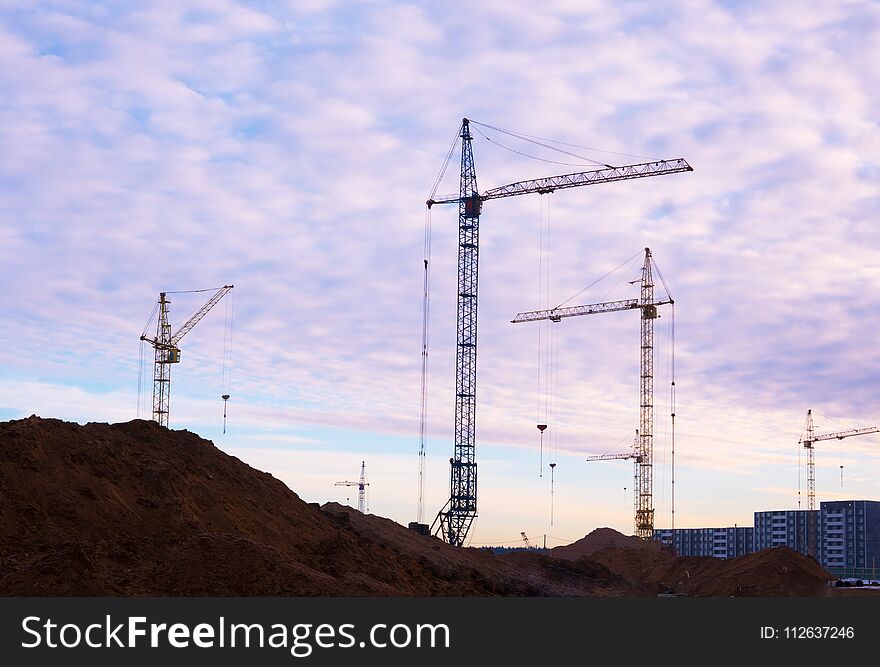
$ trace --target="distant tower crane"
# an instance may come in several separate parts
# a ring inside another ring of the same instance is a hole
[[[658,317],[657,306],[675,303],[667,291],[667,298],[655,301],[651,250],[645,247],[645,258],[642,270],[640,298],[527,312],[518,314],[511,322],[518,323],[546,320],[557,322],[566,317],[639,309],[641,315],[640,338],[640,427],[637,433],[637,444],[632,455],[610,455],[589,458],[586,460],[601,460],[615,458],[633,458],[635,467],[634,514],[635,534],[645,539],[652,539],[654,523],[653,492],[653,356],[654,320]]]
[[[366,482],[365,471],[365,462],[363,460],[362,462],[359,482],[342,481],[334,483],[335,486],[358,487],[358,510],[362,513],[366,513],[365,492],[365,487],[370,485]]]
[[[639,433],[637,428],[631,452],[613,453],[589,456],[584,459],[589,462],[596,461],[619,460],[625,460],[632,459],[638,464],[642,463],[642,458],[639,453],[640,443]],[[637,511],[639,507],[640,495],[638,492],[639,486],[639,469],[637,464],[634,471],[634,500],[635,508]],[[626,487],[624,487],[624,495],[626,492]]]
[[[475,459],[478,262],[479,256],[479,226],[482,204],[488,200],[535,193],[546,194],[562,189],[692,171],[692,167],[682,158],[614,167],[609,164],[600,169],[516,182],[478,193],[470,124],[483,125],[464,117],[460,128],[461,152],[460,188],[458,194],[434,198],[433,193],[426,203],[429,209],[436,204],[457,204],[459,208],[456,375],[455,400],[454,451],[450,461],[450,497],[435,519],[431,530],[456,547],[463,545],[477,512],[477,465]],[[442,174],[452,154],[451,149],[443,166]],[[646,517],[646,521],[653,525],[652,517]]]
[[[150,343],[154,349],[154,374],[152,410],[153,420],[168,428],[171,382],[171,364],[180,362],[180,350],[178,345],[182,339],[234,286],[225,285],[216,290],[209,300],[204,304],[185,322],[174,333],[168,320],[169,302],[166,295],[186,292],[161,292],[159,296],[156,336],[152,339],[143,332],[139,339]],[[212,290],[191,290],[190,292],[203,292]],[[224,412],[226,399],[228,395],[224,395]]]
[[[532,547],[531,543],[529,539],[524,531],[521,531],[521,534],[524,545],[526,549],[532,549]]]
[[[880,427],[875,426],[848,430],[832,433],[817,435],[815,434],[811,408],[808,409],[805,426],[804,433],[799,441],[808,452],[807,476],[808,492],[808,510],[812,512],[816,509],[815,478],[815,455],[814,442],[836,439],[841,440],[848,437],[870,434],[880,432]],[[816,529],[811,519],[808,519],[808,554],[816,558]]]

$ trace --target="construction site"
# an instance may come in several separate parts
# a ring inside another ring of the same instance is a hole
[[[675,300],[651,248],[646,246],[563,302],[551,303],[549,204],[541,209],[539,308],[511,314],[510,324],[537,333],[537,419],[529,439],[538,456],[538,475],[549,494],[549,527],[555,524],[559,455],[559,330],[586,315],[621,313],[618,317],[638,321],[637,375],[626,381],[638,402],[629,415],[631,445],[580,457],[599,470],[605,461],[630,462],[633,469],[623,492],[631,506],[631,531],[624,533],[583,521],[583,537],[548,547],[547,536],[522,531],[503,545],[469,546],[485,491],[478,484],[478,297],[481,218],[492,200],[528,196],[543,199],[570,189],[664,176],[686,178],[694,169],[683,156],[613,165],[584,156],[582,148],[463,118],[426,202],[422,285],[420,410],[417,451],[412,454],[419,499],[407,524],[372,514],[369,494],[377,485],[367,476],[368,454],[361,458],[358,477],[332,480],[346,502],[304,503],[294,487],[233,457],[172,419],[172,369],[183,362],[183,339],[214,310],[225,310],[220,388],[223,435],[230,419],[231,382],[234,287],[162,291],[140,336],[138,412],[130,422],[79,424],[35,416],[0,423],[0,594],[13,595],[166,596],[170,595],[553,596],[796,596],[869,595],[880,591],[876,567],[880,558],[880,501],[864,499],[816,501],[816,444],[880,433],[874,425],[828,431],[816,430],[810,408],[798,444],[805,454],[805,508],[797,489],[797,509],[755,509],[752,525],[700,527],[676,525],[676,423]],[[453,435],[445,482],[449,497],[440,508],[428,506],[426,465],[430,439],[429,362],[433,327],[454,329],[454,411],[447,431]],[[527,179],[479,190],[472,129],[554,151],[559,157],[591,165],[587,170]],[[432,215],[447,205],[458,211],[454,322],[431,322]],[[669,323],[663,331],[663,411],[656,415],[655,326],[661,316]],[[664,422],[663,495],[669,503],[662,519],[657,509],[656,436],[658,419]],[[178,325],[171,324],[170,305],[181,294],[204,300]],[[609,278],[630,297],[592,300],[592,288]],[[450,165],[459,165],[457,193],[438,195]],[[678,458],[692,456],[692,443],[686,443]],[[547,497],[526,502],[547,504]]]

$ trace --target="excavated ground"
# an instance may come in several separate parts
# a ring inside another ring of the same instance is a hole
[[[245,596],[286,595],[313,596],[642,596],[670,590],[695,595],[824,595],[828,575],[813,562],[790,550],[774,550],[728,561],[681,558],[604,528],[548,555],[525,551],[496,556],[484,549],[451,547],[436,538],[417,535],[395,522],[332,503],[321,506],[306,503],[280,481],[220,451],[212,443],[186,431],[171,431],[143,419],[119,424],[92,423],[84,425],[34,417],[0,423],[0,595]]]

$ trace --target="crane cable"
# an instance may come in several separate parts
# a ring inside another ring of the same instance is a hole
[[[479,129],[479,127],[473,128],[489,142],[503,149],[518,155],[546,163],[567,166],[581,167],[589,165],[598,165],[603,164],[598,162],[590,160],[586,162],[575,163],[551,160],[520,151],[491,138]]]
[[[671,313],[669,349],[670,384],[669,395],[671,424],[670,428],[671,450],[671,527],[674,531],[675,517],[675,429],[676,405],[675,362],[675,303],[668,286],[658,265],[652,255],[651,263],[659,278],[669,300]]]
[[[471,121],[473,124],[491,129],[513,137],[542,147],[551,150],[600,166],[610,169],[614,167],[603,162],[560,148],[556,147],[533,138],[529,135],[527,135],[485,124],[475,121]]]
[[[423,251],[424,274],[423,283],[422,344],[421,357],[422,355],[420,397],[419,460],[417,519],[418,523],[423,523],[424,511],[424,493],[426,466],[427,393],[429,336],[429,315],[431,231],[431,208],[430,203],[426,208],[424,228]],[[451,143],[428,197],[429,202],[434,199],[438,188],[444,177],[450,163],[453,153],[461,138],[463,125],[460,125]]]
[[[639,251],[589,284],[585,287],[560,303],[552,309],[555,310],[560,308],[596,285],[603,280],[626,265],[632,262],[636,258],[642,256],[642,251]]]
[[[428,198],[429,201],[433,199],[450,163],[453,152],[461,137],[462,131],[462,125],[460,125],[450,146],[436,178],[434,182]]]
[[[537,427],[539,431],[539,477],[543,477],[543,440],[544,434],[549,425],[549,397],[551,389],[551,355],[552,349],[551,342],[552,338],[551,333],[548,329],[550,321],[540,321],[538,328],[537,398],[538,404]],[[549,203],[548,198],[545,216],[544,196],[540,200],[539,237],[539,290],[538,305],[546,309],[549,305],[550,263],[550,226]]]
[[[843,475],[845,459],[845,446],[846,440],[844,439],[839,440],[841,444],[840,457],[840,477],[841,487],[843,487]],[[817,411],[813,410],[814,413],[824,418],[837,423],[849,430],[853,430],[857,428],[856,426],[844,423],[839,420],[835,419]]]
[[[671,420],[671,527],[674,536],[675,522],[675,428],[676,406],[675,360],[675,306],[674,302],[670,304],[671,312],[670,336],[671,346],[670,354],[671,360],[670,410]]]
[[[223,357],[221,372],[221,397],[223,400],[223,425],[222,432],[226,434],[227,416],[227,407],[231,392],[231,373],[233,354],[234,308],[235,293],[231,289],[231,298],[227,300],[225,304],[226,310],[224,332]]]
[[[218,291],[224,287],[222,286],[215,288],[208,288],[189,290],[167,291],[166,290],[165,294],[182,294],[199,293],[213,291]]]
[[[419,453],[418,494],[417,519],[418,523],[423,523],[424,507],[424,495],[426,459],[427,398],[429,339],[430,302],[430,265],[432,230],[431,207],[426,207],[424,228],[423,253],[424,258],[422,330],[420,410]],[[442,174],[434,187],[435,191]]]
[[[802,440],[796,444],[798,460],[798,482],[797,503],[798,511],[801,507],[802,485],[802,478],[803,474],[802,463],[802,454],[803,444],[802,446]],[[803,436],[803,431],[802,433],[801,439]]]
[[[142,393],[144,359],[144,341],[142,338],[139,342],[138,380],[137,391],[137,403],[136,418],[140,419],[141,415]]]
[[[840,470],[840,479],[841,487],[844,487],[844,475],[845,453],[845,448],[846,440],[841,438],[840,462],[839,466]],[[824,418],[837,423],[849,430],[855,430],[857,427],[853,425],[844,423],[839,420],[835,419],[817,411],[813,410],[814,413]],[[800,459],[799,461],[799,471],[800,469]],[[799,447],[799,453],[800,451],[800,445]]]
[[[144,346],[145,342],[143,338],[146,334],[157,312],[159,306],[159,302],[156,302],[142,332],[139,342],[139,355],[138,378],[137,403],[136,417],[141,419],[142,403],[144,402],[142,397],[143,393],[144,367]]]
[[[547,142],[569,147],[609,154],[648,160],[656,160],[656,158],[645,156],[601,149],[561,141],[529,134],[507,130],[473,120],[470,120],[470,123],[498,131],[520,139],[524,141],[537,140],[531,142],[544,146],[541,142]],[[545,146],[553,150],[562,151],[552,146]],[[581,156],[575,156],[584,159],[588,159]]]
[[[173,294],[189,294],[209,292],[214,292],[216,293],[225,288],[225,286],[214,288],[210,288],[191,290],[185,290],[165,292],[166,295]],[[188,315],[178,320],[172,327],[172,331],[178,332],[183,325],[191,319],[201,310],[203,306],[199,306]],[[231,289],[228,292],[233,293]]]
[[[551,500],[550,525],[554,526],[555,473],[555,468],[558,464],[556,459],[558,444],[558,438],[560,430],[559,425],[559,402],[558,381],[559,375],[558,371],[559,363],[559,327],[553,325],[551,336],[552,345],[551,350],[552,354],[551,365],[553,390],[553,423],[554,427],[550,435],[550,462],[549,464],[551,472]],[[548,204],[548,214],[549,212],[549,202]]]

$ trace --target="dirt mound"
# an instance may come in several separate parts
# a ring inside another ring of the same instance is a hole
[[[465,596],[469,595],[638,596],[673,590],[692,595],[816,595],[829,577],[815,562],[787,549],[775,549],[726,561],[709,558],[678,558],[664,549],[606,528],[597,530],[571,545],[554,549],[551,556],[525,551],[496,556],[486,549],[454,548],[433,537],[421,536],[392,521],[334,504],[307,504],[280,481],[218,450],[212,443],[186,431],[171,431],[143,419],[120,424],[77,424],[35,417],[0,424],[0,595],[130,595]]]
[[[602,527],[594,530],[582,538],[568,545],[556,547],[550,550],[551,556],[568,560],[577,560],[585,556],[589,556],[599,550],[611,547],[616,548],[644,548],[648,543],[635,536],[627,536],[613,529],[606,527]]]
[[[559,560],[546,558],[504,559],[481,549],[457,549],[435,538],[417,535],[396,523],[334,504],[307,504],[281,482],[218,450],[213,444],[187,431],[172,431],[142,419],[114,425],[100,423],[78,424],[34,417],[0,424],[0,594],[9,595],[508,595],[639,595],[642,589],[594,563],[559,565]]]
[[[658,593],[668,592],[696,596],[743,596],[776,597],[819,596],[828,594],[827,582],[833,578],[814,560],[786,547],[778,547],[726,560],[709,557],[678,557],[664,549],[626,549],[608,548],[595,552],[590,559],[607,567],[609,571],[627,580],[637,581],[649,589],[653,588]]]
[[[445,595],[449,586],[458,587],[465,594],[480,594],[481,590],[490,594],[505,595],[600,596],[639,595],[642,588],[612,573],[606,567],[593,563],[579,563],[560,567],[558,560],[537,553],[516,552],[497,557],[488,549],[451,547],[438,539],[421,536],[386,518],[362,514],[350,507],[329,502],[321,507],[323,511],[347,522],[350,530],[358,539],[376,546],[382,554],[405,563],[410,570],[415,587],[408,595]],[[421,571],[412,571],[413,566],[420,566]]]

